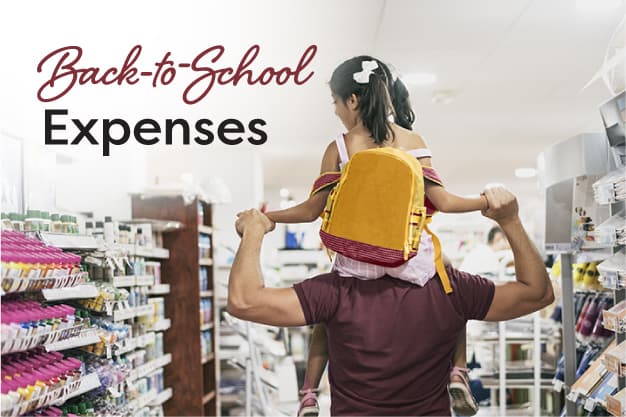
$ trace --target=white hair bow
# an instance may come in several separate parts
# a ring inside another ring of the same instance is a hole
[[[360,84],[368,84],[370,75],[374,72],[374,70],[378,68],[378,63],[374,60],[371,61],[363,61],[361,65],[362,65],[362,71],[354,73],[353,76],[354,81]]]

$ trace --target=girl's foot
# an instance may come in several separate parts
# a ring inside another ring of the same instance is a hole
[[[314,389],[306,389],[299,392],[302,397],[300,403],[298,413],[298,417],[317,417],[319,414],[319,406],[317,398],[317,394],[318,390]]]
[[[469,387],[468,370],[464,368],[454,367],[450,376],[450,382],[448,386],[448,390],[452,400],[452,407],[455,413],[456,414],[462,416],[472,416],[476,414],[478,410],[478,406]]]

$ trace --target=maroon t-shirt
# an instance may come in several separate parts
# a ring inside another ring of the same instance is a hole
[[[331,415],[362,415],[451,416],[447,387],[453,355],[459,335],[468,320],[484,318],[491,304],[495,289],[493,282],[481,277],[448,268],[448,273],[454,292],[446,295],[437,276],[430,280],[423,288],[389,276],[373,280],[362,280],[330,273],[306,280],[294,286],[308,324],[324,323],[328,334],[329,376],[331,387]]]

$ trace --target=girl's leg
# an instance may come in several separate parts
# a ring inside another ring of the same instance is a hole
[[[466,368],[467,364],[467,340],[466,329],[464,329],[459,336],[457,343],[454,357],[453,361],[454,367],[462,368]]]
[[[453,360],[454,366],[450,376],[449,392],[452,398],[452,404],[455,414],[462,416],[472,416],[478,412],[478,406],[470,389],[466,366],[467,362],[466,353],[466,329],[464,329],[459,336]]]
[[[323,325],[316,325],[312,333],[306,371],[304,379],[303,388],[300,392],[302,396],[298,413],[298,417],[313,417],[319,415],[319,406],[316,393],[322,376],[328,360],[328,355],[327,336]]]
[[[312,389],[317,389],[326,366],[328,359],[328,355],[327,336],[323,325],[315,325],[312,334],[310,345],[306,371],[304,381],[303,390]]]

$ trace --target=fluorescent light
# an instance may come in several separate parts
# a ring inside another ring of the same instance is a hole
[[[431,101],[435,104],[442,104],[446,105],[451,103],[454,101],[456,94],[454,91],[450,90],[439,90],[434,92],[431,98]]]
[[[288,198],[290,194],[289,195],[289,190],[286,188],[281,188],[279,193],[282,198]]]
[[[412,85],[429,85],[433,84],[437,82],[437,77],[435,74],[427,73],[412,73],[401,76],[401,79],[406,83]]]
[[[491,183],[489,183],[484,186],[485,191],[486,190],[488,189],[499,188],[506,188],[504,184],[495,182]]]
[[[617,8],[621,5],[623,0],[576,0],[576,7],[579,11],[592,13],[596,12],[600,12],[611,11]]]
[[[532,178],[536,176],[538,171],[534,168],[519,168],[515,170],[515,176],[518,178]]]

